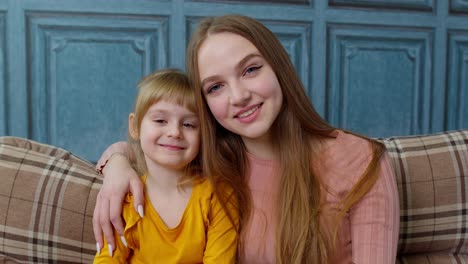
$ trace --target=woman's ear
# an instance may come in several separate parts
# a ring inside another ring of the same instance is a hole
[[[132,138],[132,139],[137,140],[139,139],[139,134],[137,126],[134,122],[135,122],[135,115],[136,114],[132,113],[130,115],[129,113],[128,123],[128,127],[129,133]]]

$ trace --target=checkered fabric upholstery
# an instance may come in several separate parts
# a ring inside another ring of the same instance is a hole
[[[91,263],[96,250],[95,241],[92,230],[92,215],[97,193],[102,183],[94,169],[94,165],[77,157],[62,149],[19,138],[7,137],[0,137],[0,263]]]
[[[399,249],[399,263],[468,263],[468,234],[468,205],[468,130],[461,130],[430,135],[386,138],[381,140],[386,146],[394,167],[398,185],[401,211]]]
[[[94,170],[94,165],[83,160],[62,149],[24,139],[8,137],[0,137],[0,263],[91,263],[95,252],[95,243],[92,231],[92,214],[97,193],[102,182]],[[396,176],[399,189],[401,216],[398,263],[423,264],[468,263],[468,205],[468,129],[437,134],[405,137],[396,137],[380,139],[387,147]]]

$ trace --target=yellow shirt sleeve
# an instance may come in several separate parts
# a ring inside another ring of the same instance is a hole
[[[110,254],[107,241],[103,239],[104,244],[101,250],[100,254],[96,254],[93,264],[108,263],[128,263],[128,259],[131,252],[131,245],[125,246],[122,242],[118,234],[114,231],[114,238],[116,249],[113,250],[113,255],[111,258]],[[123,217],[126,222],[128,221],[133,222],[137,221],[135,216],[136,214],[133,209],[132,204],[133,206],[131,195],[127,195],[123,204],[122,211],[123,209]],[[126,240],[132,242],[131,237],[126,237]]]
[[[203,263],[207,264],[214,263],[235,263],[237,250],[238,236],[236,229],[237,229],[231,222],[228,216],[222,207],[216,195],[213,192],[210,204],[210,210],[208,214],[209,223],[207,233],[207,241],[203,259]],[[227,205],[228,209],[233,217],[234,222],[238,227],[238,214],[231,206]]]
[[[119,264],[122,263],[122,264],[127,263],[127,259],[129,255],[130,251],[130,249],[124,246],[116,232],[114,230],[115,238],[114,236],[115,243],[117,248],[113,251],[113,255],[111,258],[108,248],[108,244],[106,240],[104,238],[104,244],[102,249],[101,250],[100,254],[97,253],[94,259],[94,264],[109,263]]]

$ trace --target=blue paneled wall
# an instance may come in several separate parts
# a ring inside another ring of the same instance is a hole
[[[136,84],[140,77],[154,70],[167,67],[184,67],[185,47],[196,24],[202,17],[230,13],[244,14],[259,19],[277,35],[287,50],[306,88],[307,92],[320,114],[334,125],[373,137],[385,137],[395,135],[425,134],[468,127],[468,2],[461,0],[438,1],[434,0],[275,0],[271,1],[223,0],[216,1],[152,0],[0,0],[0,134],[25,137],[65,148],[94,162],[109,143],[126,139],[127,117],[133,102]]]

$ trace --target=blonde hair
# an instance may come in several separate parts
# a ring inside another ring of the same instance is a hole
[[[251,204],[250,190],[247,184],[246,174],[249,166],[244,145],[240,136],[227,130],[218,123],[212,115],[202,94],[198,64],[198,51],[203,42],[211,35],[223,32],[229,32],[244,37],[255,46],[275,72],[283,93],[283,103],[282,108],[271,128],[273,138],[282,144],[275,144],[277,153],[280,157],[281,175],[280,191],[277,206],[276,247],[275,251],[277,263],[327,263],[334,244],[334,235],[321,224],[327,216],[322,211],[321,188],[320,177],[314,173],[311,162],[318,153],[310,151],[323,139],[334,137],[336,129],[323,120],[313,107],[295,70],[286,51],[274,34],[258,21],[248,17],[237,15],[227,15],[223,16],[207,18],[201,21],[197,29],[193,34],[187,50],[187,62],[188,74],[196,93],[196,100],[200,113],[201,131],[203,143],[202,148],[202,161],[204,173],[216,178],[216,182],[231,185],[239,201],[238,206],[241,228],[250,216]],[[378,161],[386,149],[381,143],[368,139],[371,143],[373,156],[367,169],[358,182],[341,202],[340,213],[334,219],[336,224],[335,233],[338,228],[339,219],[372,187],[377,178]],[[240,253],[244,250],[241,242]]]
[[[132,126],[135,132],[139,134],[143,118],[150,107],[154,104],[162,100],[168,102],[174,103],[184,107],[192,112],[197,113],[194,92],[189,83],[187,75],[180,70],[172,69],[166,69],[151,73],[140,80],[137,87],[138,91],[133,111],[134,117]],[[133,138],[130,132],[130,126],[128,140],[130,147],[130,155],[132,160],[134,160],[133,166],[139,175],[147,174],[147,168],[140,142],[139,140]],[[201,168],[200,163],[200,153],[196,158],[187,165],[186,172],[186,177],[182,178],[180,182],[185,182],[186,180],[200,175]]]

